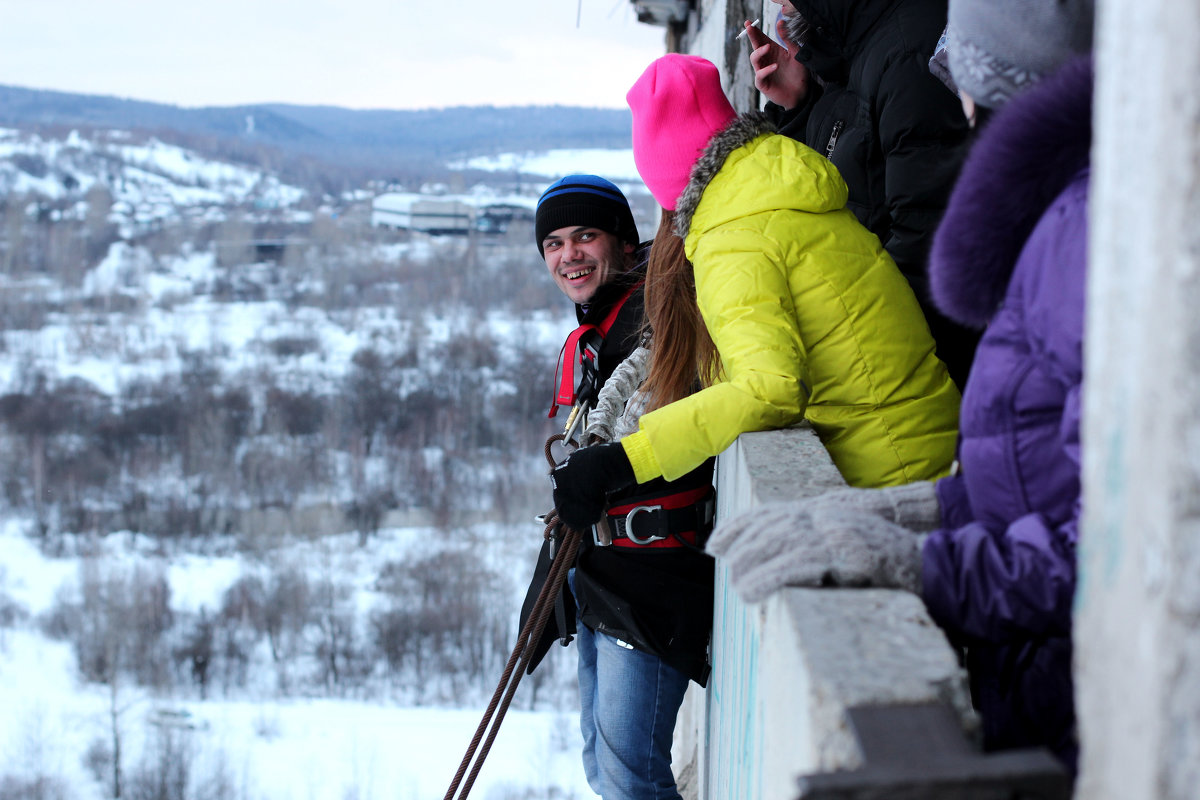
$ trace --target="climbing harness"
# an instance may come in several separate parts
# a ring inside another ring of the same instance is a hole
[[[614,545],[619,548],[667,548],[688,547],[701,550],[712,528],[715,515],[715,493],[708,478],[701,482],[684,480],[668,484],[659,480],[645,486],[637,495],[618,498],[619,505],[611,506],[596,528],[594,543],[598,546]],[[589,415],[584,437],[589,442],[604,442],[618,440],[635,422],[620,419],[633,410],[635,420],[648,400],[637,391],[649,372],[650,351],[647,340],[615,368],[598,395],[594,409]]]
[[[607,517],[613,531],[611,545],[618,547],[648,547],[659,548],[686,547],[701,548],[712,527],[715,513],[715,493],[710,484],[668,495],[629,500],[622,505],[608,508]]]
[[[556,416],[560,406],[571,406],[572,410],[569,416],[564,430],[565,442],[573,442],[575,431],[586,425],[587,411],[594,401],[600,382],[599,352],[605,339],[626,302],[641,285],[640,283],[625,292],[613,305],[599,324],[582,324],[569,334],[560,352],[559,362],[555,377],[556,393],[547,417],[552,418]],[[579,371],[578,379],[576,375],[577,364]]]
[[[570,567],[574,564],[580,540],[580,533],[562,524],[555,510],[546,515],[545,537],[560,536],[560,541],[553,558],[547,578],[528,618],[519,633],[515,645],[481,721],[443,800],[466,799],[489,752],[533,652],[531,644],[539,639],[550,615]],[[561,440],[563,434],[557,434],[546,441],[545,454],[552,468],[556,465],[551,450],[553,443]]]
[[[465,800],[489,752],[520,681],[529,668],[550,616],[561,606],[560,598],[567,573],[575,563],[582,534],[564,525],[554,510],[544,516],[551,557],[547,576],[522,627],[494,694],[443,800]],[[549,417],[554,417],[560,405],[574,405],[567,429],[547,439],[544,452],[552,470],[558,463],[552,451],[555,444],[561,443],[568,449],[577,443],[571,439],[577,429],[589,442],[611,439],[612,417],[624,402],[615,393],[635,388],[644,376],[648,354],[642,347],[638,358],[631,358],[618,367],[597,398],[595,391],[599,372],[598,351],[619,310],[632,293],[632,289],[623,296],[599,325],[582,325],[569,336],[560,356],[561,379]],[[628,498],[623,505],[610,508],[592,529],[595,542],[599,546],[634,547],[688,547],[699,550],[712,526],[715,505],[712,486],[708,485],[671,493]],[[583,418],[594,402],[597,408],[596,429]],[[575,352],[584,371],[578,387],[574,375]],[[606,435],[596,435],[602,428]]]

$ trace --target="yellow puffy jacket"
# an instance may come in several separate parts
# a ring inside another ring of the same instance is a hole
[[[941,361],[934,354],[934,342],[910,286],[876,238],[845,207],[847,189],[835,166],[811,149],[775,132],[763,116],[751,113],[736,120],[714,138],[695,167],[677,208],[676,226],[694,268],[699,309],[720,355],[720,382],[641,417],[639,431],[621,440],[639,483],[661,475],[673,480],[729,446],[741,433],[789,426],[808,419],[848,483],[856,487],[882,487],[946,475],[954,457],[960,396]]]

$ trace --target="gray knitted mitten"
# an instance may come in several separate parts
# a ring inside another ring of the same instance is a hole
[[[876,586],[920,591],[920,548],[925,538],[912,530],[931,531],[938,523],[938,507],[932,483],[920,483],[878,490],[842,489],[799,502],[770,504],[745,512],[720,524],[707,545],[707,550],[727,559],[734,588],[748,603],[761,600],[782,586]]]
[[[920,551],[925,535],[916,533],[872,515],[855,512],[828,511],[807,515],[791,533],[787,548],[764,559],[757,558],[758,553],[731,552],[731,580],[736,591],[748,602],[758,602],[783,586],[821,586],[897,588],[920,592]]]
[[[877,489],[844,488],[831,491],[798,502],[768,504],[739,514],[718,525],[705,547],[710,552],[721,557],[742,539],[763,539],[753,546],[764,558],[787,548],[788,533],[796,526],[794,518],[803,513],[811,513],[816,510],[858,512],[873,515],[916,531],[931,531],[940,524],[940,511],[933,482],[919,481],[907,485]],[[738,549],[746,549],[743,542]]]
[[[940,526],[940,510],[933,481],[918,481],[909,484],[879,489],[865,489],[847,488],[827,492],[811,499],[811,506],[814,512],[820,509],[824,512],[842,511],[856,513],[873,514],[916,532],[929,532]]]

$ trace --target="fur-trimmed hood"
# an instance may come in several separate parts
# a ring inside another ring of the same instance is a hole
[[[1051,202],[1091,163],[1093,70],[1090,56],[1074,61],[1013,100],[989,121],[967,158],[935,237],[930,258],[930,283],[935,302],[946,315],[966,325],[986,327],[1004,298],[1014,267],[1027,240]]]
[[[764,211],[795,209],[817,213],[843,208],[847,198],[846,185],[833,165],[813,150],[777,132],[776,126],[761,112],[750,112],[740,116],[716,133],[692,168],[688,183],[677,202],[674,232],[685,240],[695,224],[703,230],[733,218]],[[718,185],[723,198],[736,197],[736,202],[701,203],[706,193]]]

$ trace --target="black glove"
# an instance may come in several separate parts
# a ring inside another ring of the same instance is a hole
[[[606,502],[606,495],[636,484],[635,475],[620,443],[606,443],[583,448],[576,451],[550,473],[554,499],[560,519],[569,527],[580,532],[586,531],[601,518]]]

